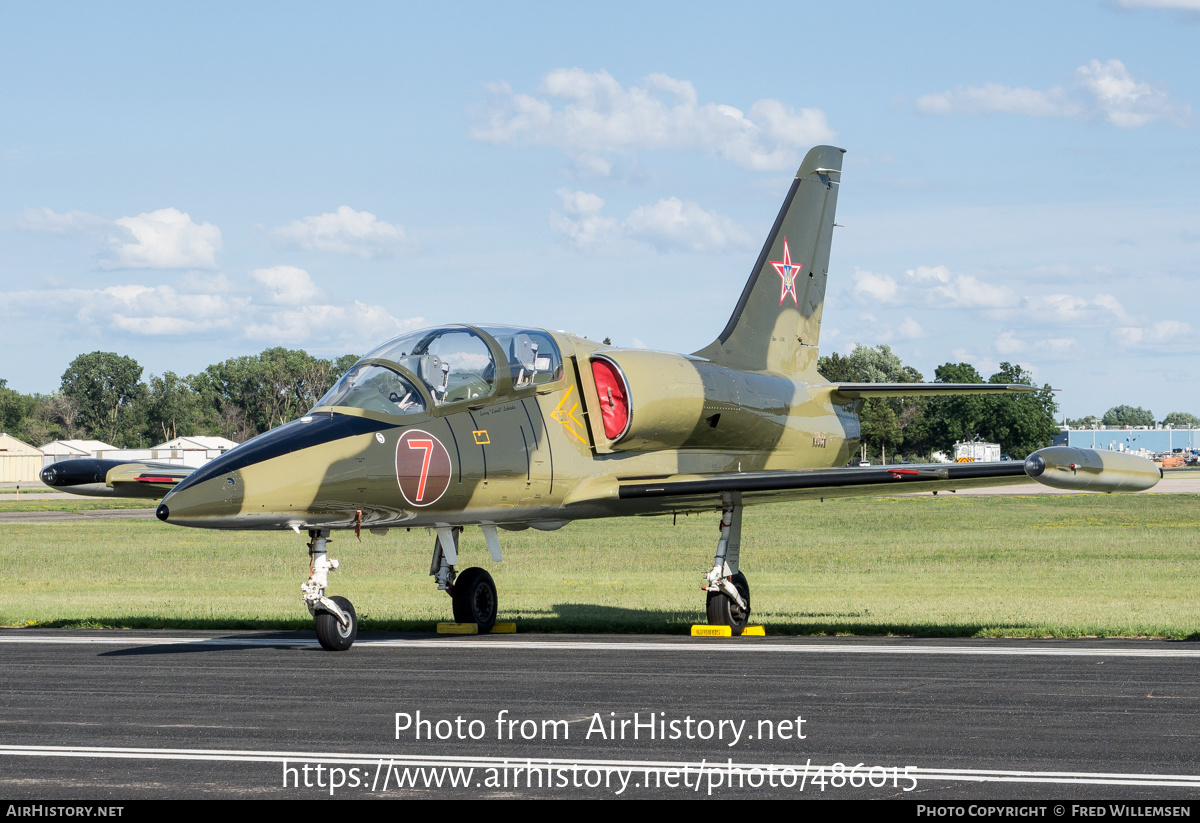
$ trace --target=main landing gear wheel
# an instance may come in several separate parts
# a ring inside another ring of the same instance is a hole
[[[750,610],[750,594],[747,578],[739,572],[731,576],[730,580],[745,602],[747,607],[742,608],[737,602],[722,592],[708,592],[706,608],[708,625],[729,625],[734,636],[740,635],[749,622]]]
[[[498,606],[497,591],[491,575],[483,568],[471,567],[460,573],[451,588],[452,606],[455,621],[459,623],[474,623],[478,625],[478,633],[483,634],[490,632],[496,622]]]
[[[315,623],[316,633],[321,646],[328,651],[344,651],[349,649],[353,644],[356,638],[358,625],[355,611],[350,601],[343,597],[335,596],[330,599],[349,616],[349,625],[344,627],[335,615],[327,611],[318,611],[315,616]]]

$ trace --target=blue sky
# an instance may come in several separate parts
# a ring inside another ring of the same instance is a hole
[[[222,359],[281,344],[327,355],[363,351],[404,329],[444,322],[503,322],[567,330],[621,344],[690,352],[707,344],[723,326],[805,149],[826,141],[847,149],[821,344],[825,352],[885,342],[929,377],[940,362],[967,360],[988,376],[1002,360],[1018,362],[1059,389],[1062,411],[1077,417],[1123,403],[1200,414],[1200,140],[1200,0],[1097,0],[1053,3],[786,3],[134,4],[6,3],[0,7],[0,302],[7,325],[0,375],[19,391],[52,391],[73,356],[98,349],[132,355],[151,373],[190,373]]]

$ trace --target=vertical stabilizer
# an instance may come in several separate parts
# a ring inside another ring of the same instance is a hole
[[[834,217],[844,150],[829,146],[819,146],[810,150],[804,159],[730,319],[717,340],[695,354],[715,362],[742,369],[768,370],[794,374],[815,368]]]

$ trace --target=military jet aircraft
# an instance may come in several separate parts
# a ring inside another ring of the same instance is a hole
[[[1036,480],[1065,489],[1133,492],[1154,486],[1162,474],[1151,462],[1125,454],[1065,448],[1044,448],[1022,462],[844,468],[858,448],[862,399],[902,395],[1009,394],[1035,390],[1017,385],[830,383],[817,372],[818,345],[843,150],[823,145],[807,153],[725,328],[710,345],[691,355],[603,346],[573,334],[509,326],[454,325],[412,332],[385,343],[361,358],[305,416],[247,441],[194,472],[176,466],[92,460],[62,461],[43,470],[44,483],[71,491],[162,498],[156,517],[168,524],[214,529],[291,530],[307,537],[311,573],[300,589],[324,649],[350,649],[359,628],[355,610],[346,598],[327,595],[329,572],[339,566],[326,552],[332,531],[427,527],[435,533],[430,572],[439,589],[450,593],[454,618],[488,631],[496,621],[498,596],[491,574],[476,566],[460,571],[459,538],[464,528],[481,528],[493,559],[501,560],[500,530],[557,529],[574,520],[720,510],[720,535],[705,583],[707,620],[741,633],[751,614],[749,581],[739,567],[743,507],[773,501],[940,490]]]

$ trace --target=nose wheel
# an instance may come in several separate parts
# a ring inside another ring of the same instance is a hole
[[[358,625],[356,613],[350,601],[344,597],[336,596],[329,599],[340,608],[344,616],[349,618],[344,626],[338,616],[328,611],[318,611],[315,615],[315,623],[316,633],[321,646],[327,651],[344,651],[350,649],[356,638]]]
[[[313,530],[309,532],[310,573],[309,578],[301,587],[302,600],[314,618],[316,633],[321,646],[328,651],[344,651],[349,649],[356,639],[358,624],[356,612],[348,599],[339,596],[327,597],[325,591],[328,585],[328,574],[339,567],[338,561],[327,557],[326,549],[329,542],[329,532]]]

